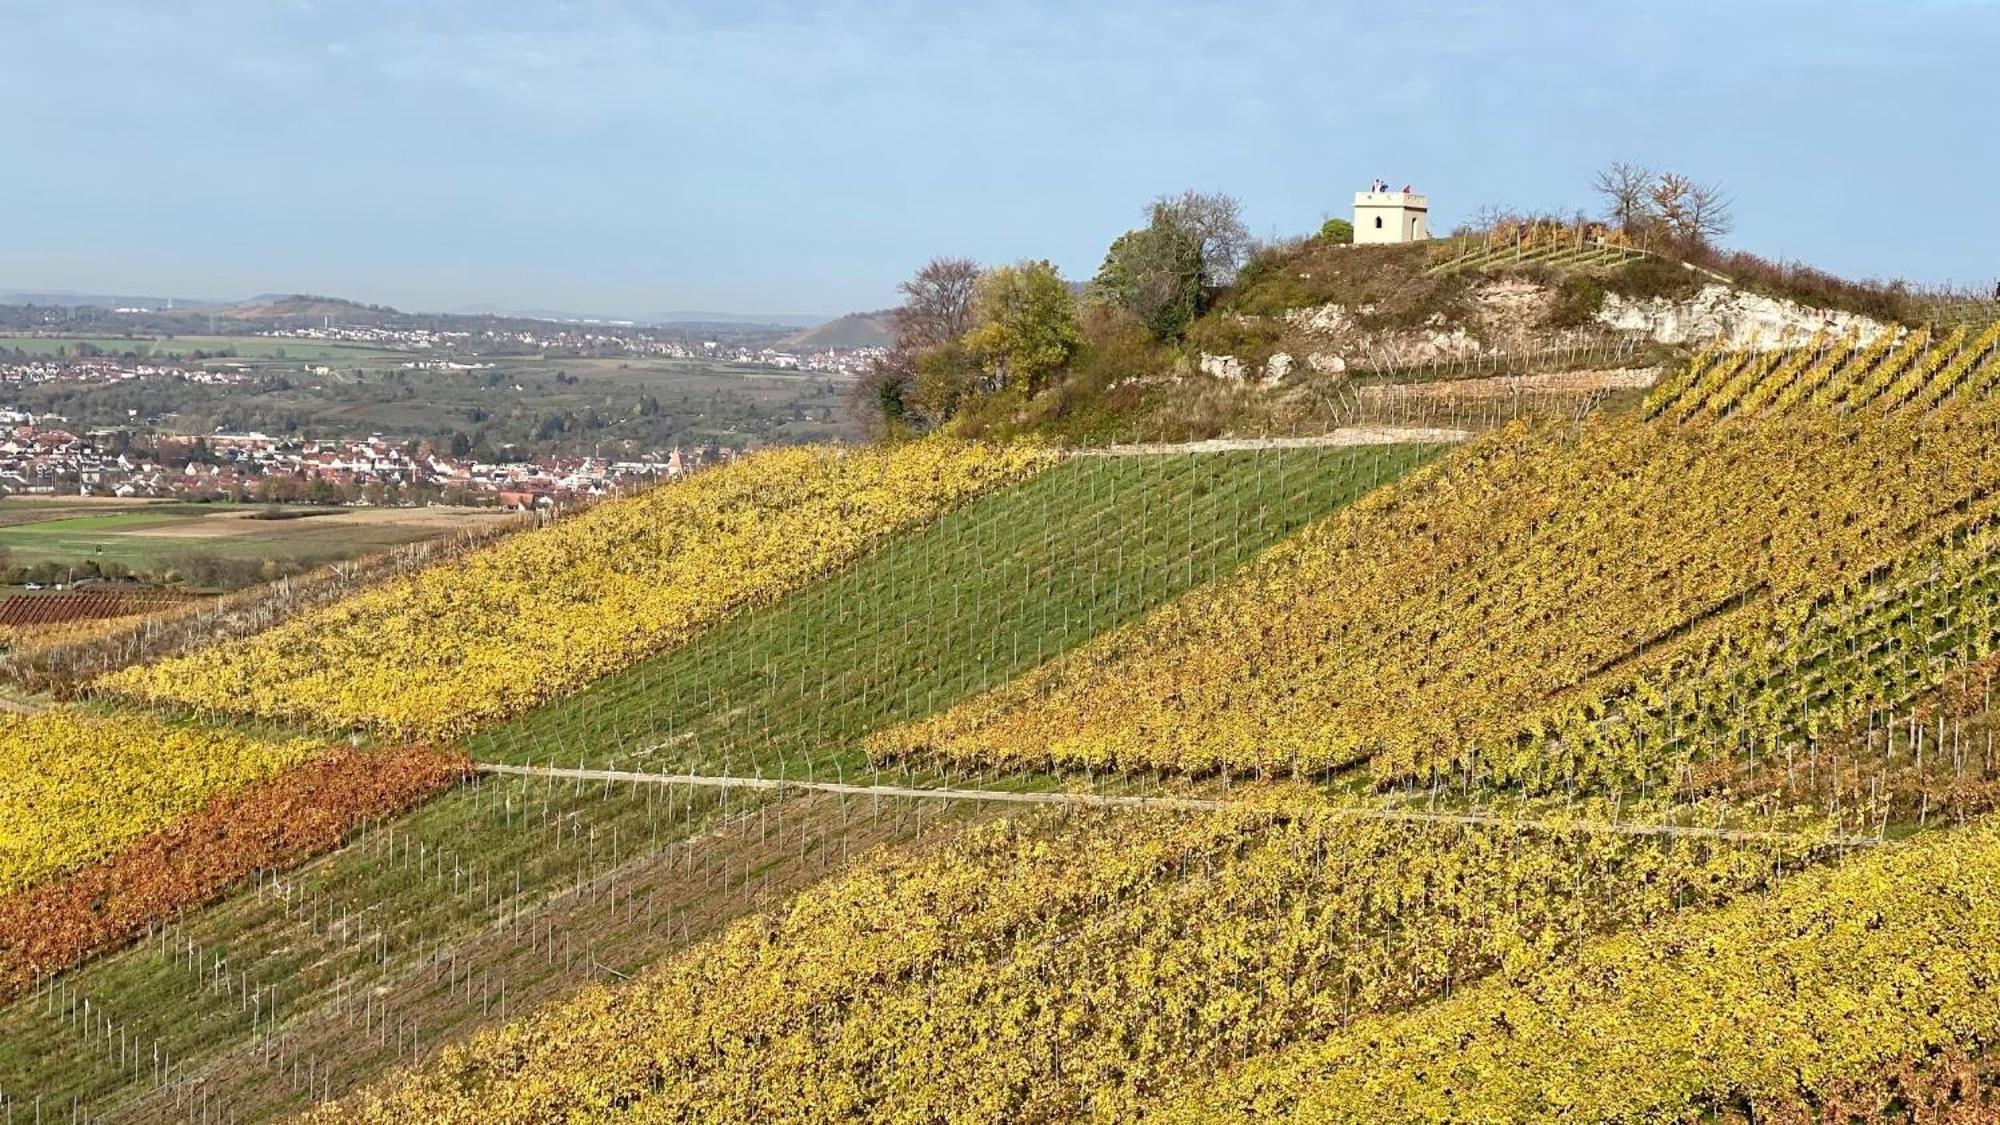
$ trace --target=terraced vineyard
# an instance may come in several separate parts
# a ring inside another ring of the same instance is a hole
[[[1961,325],[1943,332],[1927,327],[1901,333],[1882,333],[1871,341],[1818,339],[1806,348],[1783,351],[1709,351],[1697,356],[1678,378],[1663,381],[1647,399],[1643,409],[1647,417],[1681,425],[1786,411],[1802,405],[1850,412],[1862,410],[1934,409],[1943,404],[1988,400],[2000,382],[2000,319],[1980,328]]]
[[[1514,422],[1450,448],[1299,441],[1075,454],[948,443],[765,455],[328,600],[268,632],[125,667],[71,705],[0,729],[0,814],[42,828],[0,836],[1,903],[0,1107],[19,1120],[377,1121],[1784,1120],[1988,1109],[2000,898],[1989,892],[2000,797],[1991,697],[2000,664],[2000,329],[1895,332],[1776,352],[1699,352],[1624,414]]]
[[[1306,1034],[1324,1034],[1365,1012],[1403,1010],[1504,965],[1518,972],[1561,957],[1589,934],[1729,897],[1805,857],[1764,850],[1590,834],[1358,824],[1324,812],[1310,795],[1277,791],[1247,797],[1225,812],[1188,817],[1126,812],[995,824],[921,856],[870,863],[805,895],[789,915],[771,924],[747,923],[622,988],[592,991],[399,1083],[385,1098],[326,1110],[322,1120],[470,1119],[520,1123],[572,1119],[593,1105],[618,1104],[642,1120],[744,1121],[1131,1118],[1177,1075],[1228,1064]]]
[[[411,817],[363,832],[350,847],[177,923],[0,1011],[0,1092],[25,1107],[36,1097],[120,1121],[224,1110],[255,1116],[300,1107],[592,980],[615,980],[881,842],[908,840],[990,811],[909,799],[763,796],[726,789],[610,785],[490,776],[433,801]],[[831,579],[734,617],[679,647],[464,743],[478,759],[816,776],[861,768],[860,735],[897,718],[951,703],[1229,570],[1283,536],[1438,454],[1434,447],[1261,449],[1234,453],[1073,459],[890,542]]]
[[[595,683],[564,706],[543,709],[473,737],[466,746],[478,760],[681,771],[826,776],[867,768],[860,738],[890,721],[922,716],[1005,680],[1233,568],[1323,515],[1436,456],[1438,447],[1268,449],[1193,455],[1077,458],[887,546],[862,564],[781,602],[745,614],[671,654]]]
[[[119,618],[173,609],[188,599],[171,595],[114,591],[92,591],[83,593],[19,595],[0,601],[0,630],[21,631],[44,630],[80,622]]]
[[[1648,252],[1634,247],[1580,237],[1573,230],[1535,230],[1514,239],[1442,239],[1431,249],[1428,273],[1441,274],[1537,266],[1568,272],[1607,271],[1652,257]]]
[[[1962,325],[1978,328],[2000,319],[2000,300],[1975,298],[1940,301],[1932,303],[1928,309],[1927,323],[1935,330],[1949,330]]]
[[[1777,738],[1777,716],[1803,712],[1832,729],[1867,707],[1898,707],[1951,662],[1984,655],[1994,628],[1982,598],[1952,587],[1954,573],[1974,583],[1992,556],[1989,521],[2000,501],[2000,457],[1989,415],[1942,419],[1806,420],[1762,428],[1681,430],[1610,421],[1576,434],[1521,428],[1478,442],[1447,463],[1299,534],[1246,569],[943,714],[870,737],[877,754],[970,767],[1132,769],[1320,776],[1363,764],[1378,781],[1522,786],[1532,791],[1621,790],[1652,795],[1685,777],[1692,764]],[[1896,628],[1943,589],[1953,612],[1914,636]],[[1921,460],[1925,474],[1883,474],[1875,467]],[[1825,667],[1828,647],[1850,647],[1847,664]],[[1381,542],[1413,544],[1412,554],[1383,554]],[[1810,690],[1787,669],[1823,676]]]

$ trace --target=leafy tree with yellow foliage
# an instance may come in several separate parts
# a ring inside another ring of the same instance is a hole
[[[1050,376],[1064,367],[1082,344],[1075,297],[1055,266],[1044,261],[1027,261],[990,270],[979,278],[974,301],[975,325],[964,337],[965,345],[981,362],[996,385],[1030,396],[1038,392]]]

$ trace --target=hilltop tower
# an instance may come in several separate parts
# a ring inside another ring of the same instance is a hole
[[[1427,196],[1407,191],[1370,190],[1355,193],[1353,241],[1357,244],[1380,243],[1403,243],[1427,240],[1429,236],[1427,222]]]

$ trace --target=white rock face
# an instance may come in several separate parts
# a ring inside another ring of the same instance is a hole
[[[1356,317],[1372,313],[1374,305],[1363,305],[1351,311],[1338,303],[1287,310],[1284,315],[1287,322],[1294,327],[1319,336],[1331,338],[1343,335],[1354,329]]]
[[[1809,308],[1791,301],[1745,292],[1720,284],[1707,284],[1690,300],[1676,302],[1663,298],[1632,299],[1608,293],[1596,316],[1600,323],[1619,331],[1643,335],[1656,342],[1673,345],[1700,344],[1720,339],[1729,347],[1779,349],[1803,344],[1822,331],[1839,338],[1853,332],[1864,344],[1894,327],[1860,314]]]
[[[1449,325],[1439,316],[1423,327],[1412,329],[1364,329],[1357,319],[1372,310],[1370,305],[1351,310],[1336,303],[1290,310],[1283,314],[1288,328],[1332,346],[1334,351],[1309,353],[1307,364],[1313,371],[1344,370],[1350,365],[1379,366],[1414,365],[1438,360],[1463,358],[1480,353],[1485,347],[1464,325]]]
[[[1244,377],[1244,365],[1241,359],[1233,355],[1217,355],[1203,352],[1199,358],[1199,369],[1206,375],[1232,382],[1242,382]]]
[[[1687,300],[1606,295],[1593,323],[1555,330],[1547,324],[1557,293],[1527,278],[1486,279],[1471,290],[1462,321],[1438,314],[1416,327],[1381,327],[1365,323],[1375,306],[1330,304],[1290,309],[1282,315],[1281,335],[1286,347],[1257,371],[1236,355],[1200,355],[1200,371],[1237,384],[1253,379],[1270,387],[1301,368],[1322,376],[1357,369],[1412,367],[1465,362],[1500,355],[1528,355],[1552,349],[1608,347],[1622,335],[1670,345],[1700,345],[1719,340],[1727,347],[1776,349],[1803,345],[1822,332],[1837,339],[1852,334],[1864,344],[1898,327],[1858,314],[1810,308],[1791,301],[1754,294],[1719,283],[1706,284]]]

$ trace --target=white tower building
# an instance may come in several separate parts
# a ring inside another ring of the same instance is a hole
[[[1427,197],[1416,193],[1400,191],[1362,191],[1355,194],[1353,240],[1356,244],[1416,242],[1428,239],[1427,212]]]

